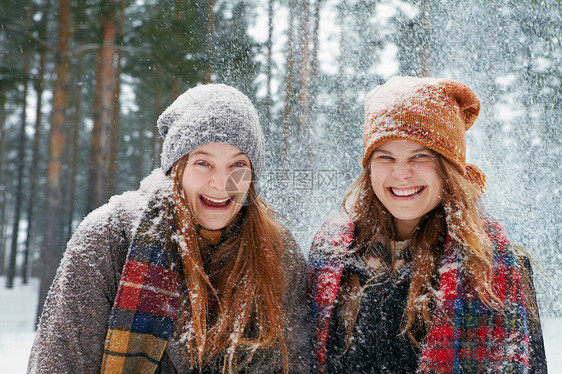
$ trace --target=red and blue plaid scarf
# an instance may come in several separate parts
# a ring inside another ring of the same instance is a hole
[[[181,277],[179,273],[173,269],[172,262],[165,249],[166,225],[170,220],[166,215],[166,209],[162,207],[160,199],[153,199],[142,216],[128,253],[118,290],[110,318],[102,364],[101,373],[153,373],[158,366],[172,331],[174,318],[178,307]]]
[[[529,364],[529,342],[525,301],[522,284],[521,270],[502,228],[497,222],[490,222],[485,226],[495,248],[493,263],[494,274],[493,287],[496,294],[506,307],[501,313],[484,305],[467,282],[459,246],[448,236],[445,245],[445,250],[440,273],[439,305],[433,315],[431,327],[422,348],[418,368],[418,373],[464,373],[468,372],[521,373],[527,372]],[[326,344],[331,315],[337,295],[346,257],[350,253],[349,249],[354,239],[354,226],[348,219],[340,217],[326,222],[316,235],[311,250],[309,264],[309,286],[316,322],[316,347],[321,372],[323,372],[326,360]]]

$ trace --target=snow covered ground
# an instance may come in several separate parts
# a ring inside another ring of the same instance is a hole
[[[25,373],[29,354],[34,335],[34,322],[37,296],[39,285],[37,279],[32,279],[29,284],[24,286],[18,277],[14,289],[10,290],[5,288],[5,278],[0,276],[0,373],[5,374],[20,374]],[[549,370],[549,374],[562,374],[562,318],[542,318],[543,328]]]

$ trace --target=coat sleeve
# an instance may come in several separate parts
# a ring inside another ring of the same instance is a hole
[[[338,292],[345,259],[348,251],[354,239],[354,225],[347,217],[337,216],[327,220],[316,234],[313,241],[308,262],[308,290],[313,316],[313,344],[315,355],[315,366],[317,366],[317,372],[323,372],[326,361],[326,345],[331,315]]]
[[[536,306],[535,315],[529,315],[529,340],[530,356],[529,365],[530,367],[529,374],[542,374],[547,373],[547,364],[540,318],[538,305],[536,301],[536,296],[533,281],[533,272],[531,262],[527,256],[522,256],[523,268],[526,273],[526,277],[529,283],[529,289],[527,290],[527,301]]]
[[[110,314],[128,247],[130,215],[120,214],[115,205],[108,204],[91,213],[80,225],[69,242],[46,301],[32,348],[27,373],[99,373]]]
[[[530,260],[526,252],[519,247],[510,243],[503,227],[489,216],[486,219],[486,229],[492,240],[495,244],[510,250],[516,261],[520,270],[521,279],[525,302],[527,327],[529,341],[529,373],[543,374],[547,372],[547,364],[538,305],[536,301],[536,295],[533,280],[533,273]]]

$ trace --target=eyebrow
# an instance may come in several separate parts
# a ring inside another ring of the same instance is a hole
[[[376,153],[377,152],[390,154],[391,152],[384,150],[382,150],[377,148],[373,150],[373,153]]]

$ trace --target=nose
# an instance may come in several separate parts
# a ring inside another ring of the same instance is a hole
[[[398,180],[406,180],[411,177],[413,172],[412,167],[412,166],[407,163],[402,163],[398,162],[393,166],[392,175],[393,177]]]
[[[226,170],[222,170],[216,169],[211,177],[209,182],[211,187],[214,189],[222,192],[226,189],[226,185],[228,177],[228,171]]]

